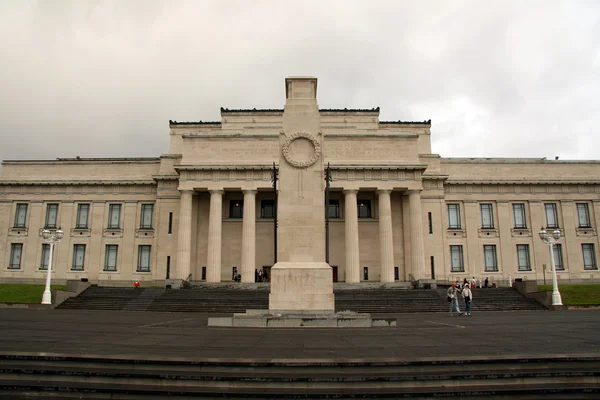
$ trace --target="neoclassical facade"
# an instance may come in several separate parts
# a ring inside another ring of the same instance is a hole
[[[84,278],[101,285],[129,285],[135,280],[161,285],[168,279],[229,283],[238,274],[243,282],[254,282],[257,269],[267,274],[276,261],[277,205],[272,175],[279,169],[281,124],[286,109],[230,109],[222,108],[220,122],[169,122],[169,152],[155,158],[60,158],[53,160],[4,160],[0,182],[0,256],[4,263],[0,270],[2,282],[43,282],[49,261],[49,247],[40,235],[41,230],[61,227],[65,234],[52,256],[53,282]],[[303,146],[317,146],[321,164],[330,168],[328,257],[335,282],[386,282],[434,279],[441,282],[474,277],[504,284],[510,279],[550,279],[550,247],[539,238],[540,227],[560,230],[563,237],[553,251],[560,281],[598,281],[598,227],[600,223],[600,161],[572,161],[512,158],[444,158],[431,152],[431,122],[379,121],[379,109],[319,109],[319,142],[299,144]],[[301,196],[302,176],[299,172],[294,182]],[[290,96],[289,85],[299,78],[286,79],[286,96]]]

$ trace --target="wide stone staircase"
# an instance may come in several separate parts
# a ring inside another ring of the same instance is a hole
[[[13,399],[135,399],[246,398],[263,399],[286,398],[290,399],[311,398],[405,398],[420,399],[436,397],[479,399],[497,398],[532,399],[600,399],[600,357],[596,355],[582,356],[512,357],[483,358],[392,360],[301,360],[225,360],[165,359],[89,356],[69,356],[57,354],[2,354],[0,358],[0,398]]]
[[[79,309],[112,310],[174,312],[194,312],[224,314],[240,313],[250,309],[268,309],[269,286],[264,284],[249,287],[226,285],[222,286],[216,285],[199,286],[191,289],[167,290],[160,288],[116,288],[92,286],[76,297],[70,298],[58,307],[62,309]],[[442,288],[437,290],[425,289],[410,290],[383,288],[351,288],[342,285],[335,290],[335,311],[344,311],[348,310],[376,314],[389,314],[435,312],[448,312],[448,304],[446,300],[446,289]],[[473,289],[472,312],[487,311],[512,311],[545,309],[540,304],[523,296],[516,290],[509,288]],[[464,308],[464,301],[460,299],[461,312]]]

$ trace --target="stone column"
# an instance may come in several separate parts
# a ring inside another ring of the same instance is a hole
[[[393,240],[391,205],[391,201],[390,196],[391,190],[378,190],[379,227],[381,272],[381,282],[394,282],[394,263]]]
[[[242,245],[241,266],[241,274],[242,282],[253,283],[255,279],[255,237],[256,233],[255,224],[255,214],[256,190],[244,190],[243,217]]]
[[[425,267],[424,254],[423,222],[422,216],[420,191],[410,191],[409,194],[410,221],[411,231],[411,271],[415,280],[419,280],[423,276]]]
[[[183,190],[181,192],[178,228],[177,249],[177,258],[176,273],[172,275],[177,279],[187,280],[190,274],[191,247],[192,207],[192,202],[193,190]]]
[[[207,274],[206,278],[207,282],[221,282],[221,252],[222,230],[222,202],[223,190],[210,190],[210,196],[209,226],[208,233],[208,243],[207,266]]]
[[[349,283],[360,283],[359,241],[357,206],[357,190],[344,190],[345,198],[345,252],[346,258],[345,273],[345,281]]]

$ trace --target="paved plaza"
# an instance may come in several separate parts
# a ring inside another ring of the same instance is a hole
[[[205,359],[210,358],[235,359],[411,359],[423,357],[524,356],[538,356],[568,354],[598,354],[600,347],[600,311],[552,312],[548,311],[479,313],[472,316],[453,316],[443,313],[396,315],[398,326],[389,328],[311,328],[297,329],[225,328],[207,327],[208,314],[185,313],[119,312],[108,311],[64,310],[0,309],[0,353],[24,352],[64,353],[78,355],[123,356],[133,358],[162,358],[167,357]]]

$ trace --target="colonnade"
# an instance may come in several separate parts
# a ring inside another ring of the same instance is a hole
[[[391,202],[391,189],[377,190],[380,249],[380,282],[391,282],[395,281],[394,266],[394,253]],[[356,283],[360,282],[360,267],[357,198],[358,190],[350,189],[343,191],[345,198],[345,282]],[[210,190],[210,202],[206,275],[207,282],[221,282],[222,204],[224,190]],[[241,276],[243,282],[254,282],[255,271],[256,215],[255,217],[256,190],[243,190],[244,198],[242,237]],[[175,275],[177,279],[187,279],[190,274],[192,197],[193,191],[184,189],[181,193],[177,251],[177,266]],[[424,247],[420,190],[408,191],[410,223],[410,233],[411,240],[409,273],[418,280],[424,268]]]

